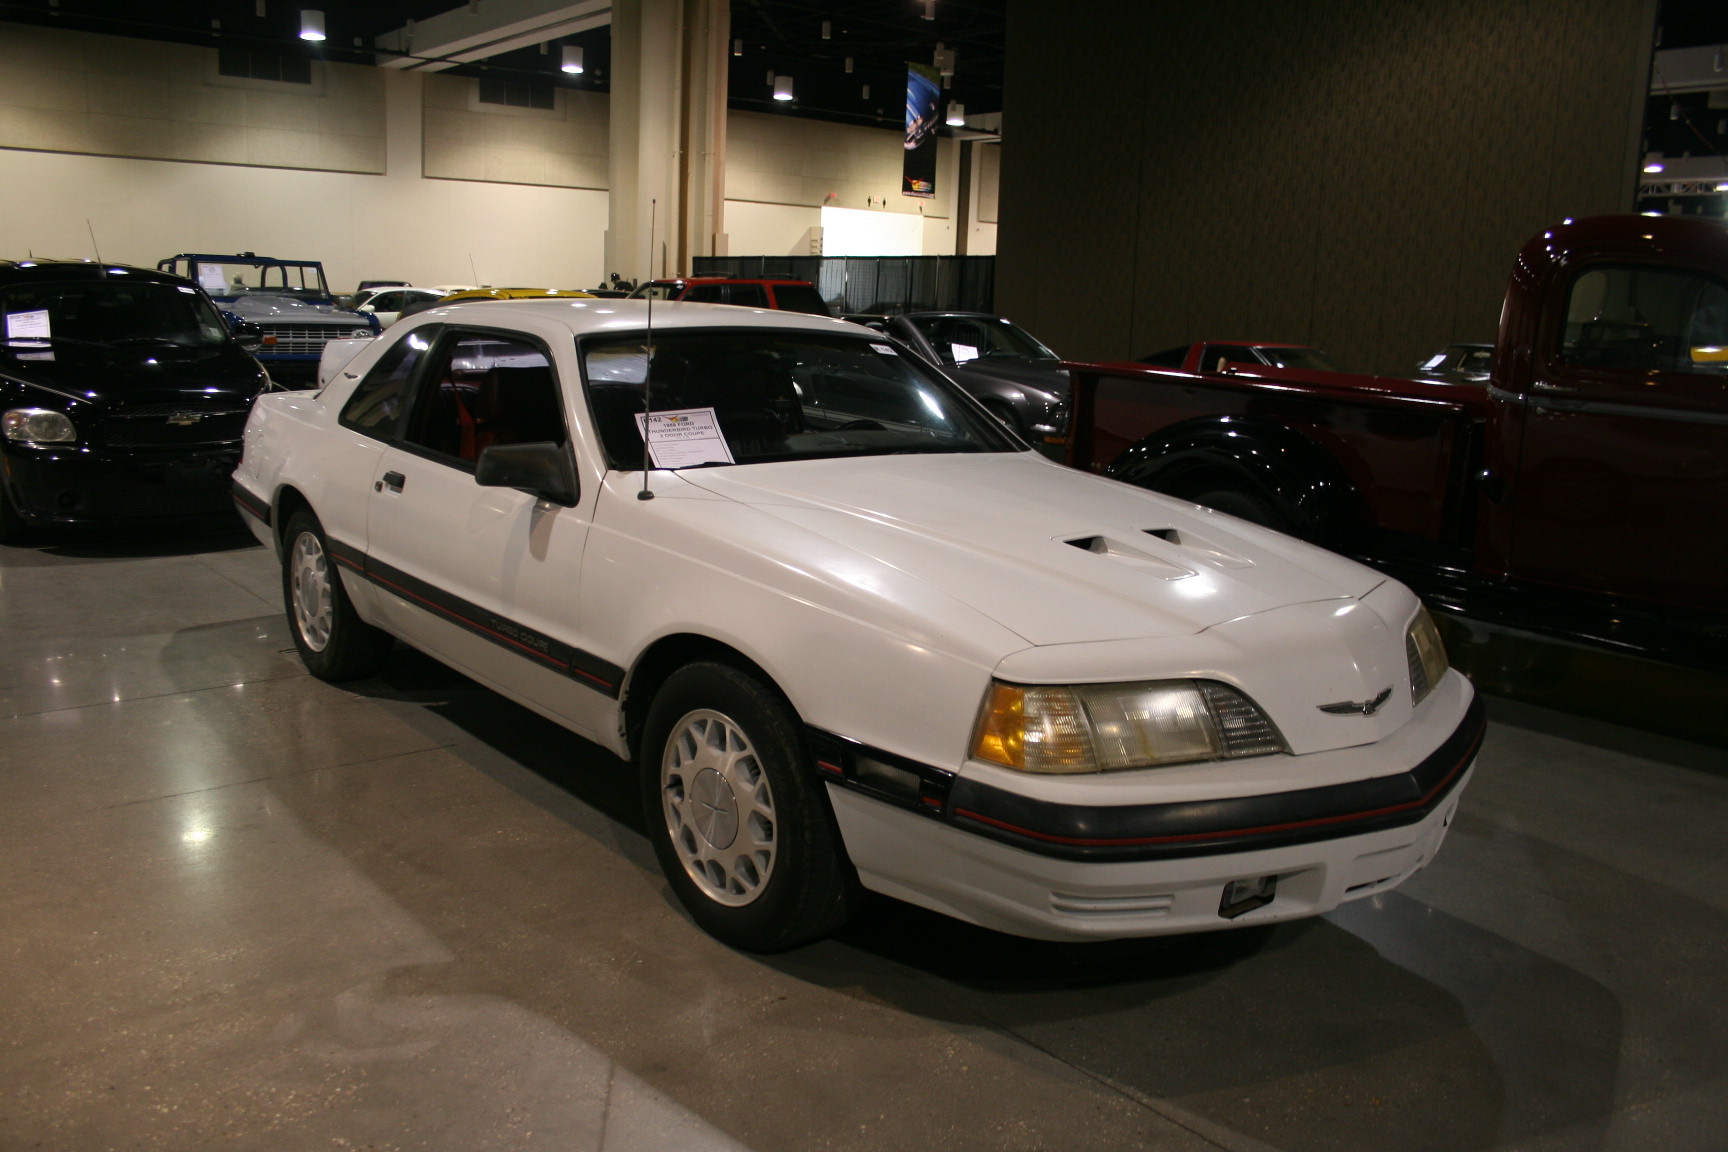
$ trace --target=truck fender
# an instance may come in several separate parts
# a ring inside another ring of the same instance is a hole
[[[1196,417],[1159,430],[1123,452],[1105,468],[1106,476],[1199,503],[1214,502],[1218,509],[1329,548],[1347,548],[1367,522],[1366,505],[1336,460],[1311,438],[1275,422],[1236,415]]]

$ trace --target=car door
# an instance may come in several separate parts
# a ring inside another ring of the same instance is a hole
[[[1728,352],[1728,286],[1700,273],[1664,268],[1617,265],[1584,268],[1564,284],[1564,320],[1541,337],[1525,407],[1519,464],[1511,502],[1510,573],[1515,577],[1597,594],[1629,597],[1720,613],[1728,588]]]
[[[588,532],[593,495],[586,492],[576,508],[561,507],[524,490],[480,485],[475,478],[476,462],[487,447],[547,441],[571,451],[567,398],[547,342],[527,332],[451,325],[442,330],[416,380],[414,396],[399,438],[382,452],[370,496],[367,575],[383,591],[381,609],[392,631],[448,663],[585,731],[592,731],[616,694],[616,676],[599,675],[567,640],[576,617],[580,557]]]

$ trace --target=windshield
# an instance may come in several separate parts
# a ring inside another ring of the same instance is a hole
[[[191,277],[212,296],[238,296],[250,293],[286,295],[328,295],[321,265],[316,263],[278,263],[235,260],[231,261],[198,261]]]
[[[934,347],[944,363],[950,366],[961,365],[973,360],[1005,357],[1039,359],[1056,359],[1055,354],[1027,333],[1006,319],[995,317],[926,315],[907,318]]]
[[[654,343],[650,437],[655,467],[686,467],[824,457],[915,453],[1000,452],[1024,448],[949,384],[884,342],[786,330],[704,330],[657,333]],[[643,454],[643,378],[647,355],[642,337],[590,339],[580,345],[588,398],[611,467],[639,470]]]
[[[230,338],[226,327],[208,301],[189,286],[117,279],[17,285],[0,289],[0,308],[4,308],[7,343],[12,346],[49,340],[108,345],[151,342],[193,347],[209,347],[223,344]]]
[[[1254,351],[1272,366],[1332,372],[1342,371],[1317,349],[1302,347],[1272,347],[1258,346]]]

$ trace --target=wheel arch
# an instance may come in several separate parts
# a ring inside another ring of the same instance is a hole
[[[620,707],[622,734],[629,758],[633,760],[639,755],[641,738],[649,711],[660,688],[675,671],[691,663],[703,661],[728,664],[757,678],[768,688],[779,695],[796,714],[787,694],[761,664],[735,647],[712,637],[696,633],[675,633],[657,638],[634,661],[625,679]]]
[[[312,510],[310,500],[297,488],[292,485],[286,484],[278,488],[272,501],[271,535],[275,538],[279,555],[285,543],[284,538],[287,524],[296,512],[303,509],[316,518],[316,512]]]
[[[1267,500],[1286,517],[1300,538],[1329,547],[1346,547],[1368,523],[1366,504],[1339,463],[1311,437],[1274,421],[1234,415],[1196,417],[1161,429],[1124,451],[1105,468],[1106,476],[1187,499],[1214,486],[1243,486]]]

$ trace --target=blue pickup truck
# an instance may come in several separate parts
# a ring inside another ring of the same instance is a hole
[[[246,252],[230,255],[184,253],[159,261],[157,268],[197,282],[233,322],[243,321],[258,325],[263,343],[255,354],[279,384],[312,383],[325,344],[332,339],[373,337],[382,329],[373,316],[336,307],[319,261],[278,259]]]

